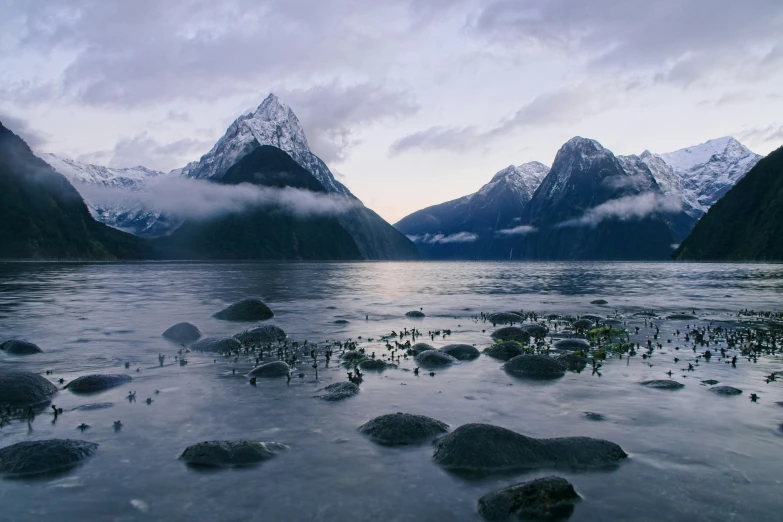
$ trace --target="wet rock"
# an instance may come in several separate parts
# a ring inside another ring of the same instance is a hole
[[[30,372],[7,370],[2,370],[0,373],[0,405],[7,404],[16,407],[34,406],[44,404],[58,391],[57,387],[42,376]]]
[[[195,341],[201,337],[201,333],[196,326],[187,322],[182,322],[169,327],[162,335],[163,337],[171,341],[179,343],[187,343]]]
[[[526,331],[533,337],[537,339],[541,339],[545,337],[548,333],[548,329],[544,326],[539,324],[528,324],[521,327]]]
[[[259,299],[253,298],[248,298],[235,303],[216,313],[212,316],[218,319],[230,321],[258,321],[270,319],[275,316],[271,309]]]
[[[602,321],[604,319],[603,318],[597,315],[591,314],[585,314],[580,317],[580,319],[582,319],[587,320],[592,322],[593,326],[598,322]]]
[[[478,512],[485,520],[496,521],[506,520],[510,518],[550,521],[561,520],[569,517],[574,509],[574,503],[581,498],[575,491],[572,485],[562,477],[550,476],[518,484],[486,495],[480,498],[478,502]]]
[[[283,341],[286,337],[286,333],[279,327],[272,325],[265,325],[246,330],[235,335],[233,337],[243,345],[259,345],[270,344]]]
[[[366,359],[359,364],[359,367],[363,370],[378,371],[382,371],[386,369],[392,368],[396,368],[396,365],[386,362],[380,359]]]
[[[657,316],[657,315],[654,311],[648,310],[646,311],[642,311],[634,313],[633,315],[639,317],[644,317],[653,318]]]
[[[719,381],[712,379],[707,379],[709,380],[700,381],[704,384],[711,385],[711,386],[714,385],[719,384]]]
[[[30,342],[23,340],[9,340],[0,344],[0,350],[2,350],[9,354],[18,355],[30,355],[44,352],[38,346]]]
[[[708,389],[712,392],[721,395],[727,396],[740,395],[743,393],[742,390],[729,386],[718,386]]]
[[[698,319],[696,316],[688,314],[674,314],[667,316],[666,319],[671,320],[694,320]]]
[[[242,440],[238,441],[219,440],[215,441],[207,441],[195,444],[186,448],[179,458],[191,466],[221,467],[226,466],[247,466],[271,459],[286,450],[287,446],[274,442],[263,442]]]
[[[333,402],[347,399],[359,393],[359,386],[350,382],[339,382],[327,386],[323,389],[326,393],[316,396],[322,400]]]
[[[356,351],[350,350],[341,355],[341,359],[348,361],[358,361],[366,357],[363,353]]]
[[[424,318],[425,316],[426,315],[422,312],[413,310],[415,311],[410,311],[405,313],[405,316],[409,318]]]
[[[451,344],[441,348],[440,351],[458,360],[472,360],[480,356],[480,352],[473,346],[465,344]]]
[[[431,368],[442,367],[450,365],[457,361],[454,357],[436,350],[428,350],[420,353],[415,357],[416,362],[421,366],[427,368]]]
[[[684,384],[678,382],[673,380],[650,380],[640,383],[643,385],[651,388],[662,389],[669,389],[671,390],[683,388]]]
[[[333,324],[340,325],[344,325],[349,324],[349,321],[344,319],[338,319],[334,321]]]
[[[529,332],[521,328],[513,326],[501,328],[492,333],[492,338],[496,340],[505,341],[515,341],[523,343],[528,343],[531,337]]]
[[[248,376],[253,377],[276,377],[287,376],[291,370],[289,366],[284,361],[272,361],[260,365],[249,372]]]
[[[122,374],[89,374],[91,375],[81,376],[69,382],[65,387],[75,393],[92,393],[106,390],[131,382],[132,378],[130,376]]]
[[[590,302],[590,304],[599,305],[605,305],[609,303],[606,300],[602,299],[598,299]]]
[[[567,353],[556,356],[555,359],[564,365],[568,371],[581,372],[585,368],[587,363],[587,359],[581,356],[574,353]]]
[[[508,373],[519,376],[541,378],[554,378],[563,376],[566,371],[566,367],[563,363],[552,357],[544,355],[534,354],[523,354],[510,359],[501,367]]]
[[[193,344],[190,348],[193,351],[216,353],[232,353],[238,351],[241,347],[241,343],[237,339],[230,337],[226,338],[204,338]]]
[[[554,342],[554,348],[559,350],[580,351],[587,351],[590,347],[589,342],[583,339],[571,338],[566,339],[560,339]]]
[[[115,405],[109,401],[104,403],[93,403],[81,405],[73,408],[71,411],[93,411],[111,408]]]
[[[516,312],[512,312],[499,312],[491,314],[486,317],[488,321],[494,324],[518,324],[524,322],[524,317],[520,314]]]
[[[587,330],[591,329],[595,326],[595,322],[587,319],[582,318],[571,323],[571,327],[576,330]]]
[[[485,349],[484,353],[489,356],[503,361],[507,361],[526,352],[525,351],[524,347],[515,341],[503,341],[495,344]]]
[[[594,421],[601,421],[605,420],[605,418],[602,414],[593,412],[584,412],[584,416],[588,419]]]
[[[369,437],[376,443],[386,445],[402,445],[415,444],[428,441],[448,431],[448,425],[435,419],[426,416],[403,413],[398,413],[383,415],[375,418],[360,427],[359,431]]]
[[[429,344],[427,343],[416,343],[411,347],[411,351],[416,355],[424,351],[430,350],[434,350],[435,348]]]
[[[20,442],[0,449],[0,473],[9,477],[18,477],[31,476],[66,471],[74,467],[96,452],[99,444],[80,440],[60,439],[49,439],[51,440],[29,441]]]
[[[485,424],[465,424],[437,441],[433,458],[440,466],[453,471],[487,473],[546,467],[591,468],[612,465],[628,456],[617,444],[604,440],[585,437],[572,437],[545,439],[534,439],[501,427]]]

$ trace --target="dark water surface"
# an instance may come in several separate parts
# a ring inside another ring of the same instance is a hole
[[[29,424],[17,421],[0,429],[0,448],[26,439],[80,438],[101,444],[95,456],[66,475],[33,481],[0,480],[0,519],[73,521],[198,520],[214,521],[335,520],[478,520],[476,500],[488,491],[553,473],[552,469],[468,479],[446,472],[433,463],[431,445],[397,448],[377,446],[355,430],[374,416],[400,411],[432,416],[455,427],[468,422],[492,423],[535,437],[590,436],[618,442],[630,457],[612,471],[554,472],[570,480],[583,498],[570,520],[747,520],[783,520],[783,406],[783,378],[767,384],[763,377],[783,368],[779,357],[760,358],[756,364],[741,357],[736,369],[721,361],[701,362],[693,373],[681,371],[697,357],[671,332],[715,320],[736,323],[738,309],[783,310],[783,265],[552,263],[74,264],[0,263],[0,340],[23,337],[41,346],[45,354],[20,357],[0,353],[0,367],[23,369],[69,380],[89,372],[130,373],[133,383],[86,398],[62,389],[52,401],[66,412],[55,422],[47,411]],[[379,337],[407,326],[423,331],[451,328],[452,336],[434,341],[436,347],[457,342],[488,347],[492,325],[471,319],[480,312],[519,310],[564,314],[619,314],[628,327],[642,326],[641,343],[652,333],[634,313],[651,309],[660,315],[695,310],[700,321],[656,320],[664,348],[645,361],[640,357],[606,360],[599,376],[586,371],[548,382],[519,380],[499,370],[501,363],[486,356],[426,375],[413,375],[413,360],[380,374],[367,372],[358,396],[335,404],[312,398],[325,385],[346,379],[346,371],[335,364],[320,369],[317,383],[308,363],[303,363],[293,379],[262,380],[253,388],[243,375],[253,366],[249,360],[190,353],[186,367],[173,362],[179,348],[159,335],[175,322],[191,321],[207,336],[231,336],[249,325],[218,321],[211,314],[246,296],[261,296],[277,314],[269,323],[283,327],[291,340],[317,342],[362,337],[367,352],[386,353]],[[203,472],[188,468],[176,458],[189,444],[212,439],[248,439],[281,442],[291,447],[287,453],[253,468]],[[643,379],[665,379],[669,370],[686,387],[674,392],[641,387]],[[710,393],[700,381],[711,378],[743,390],[743,396],[723,397]],[[112,403],[112,407],[89,411],[72,409],[88,403]],[[405,319],[403,313],[423,307],[424,320]],[[602,413],[607,419],[598,423],[583,417],[585,411]],[[137,391],[137,402],[124,400],[130,389]],[[82,422],[92,426],[83,435],[75,428]],[[118,434],[111,427],[116,419],[125,425]],[[158,367],[158,353],[173,357]],[[604,306],[588,304],[601,297],[610,303]],[[748,399],[752,391],[761,397],[757,404]]]

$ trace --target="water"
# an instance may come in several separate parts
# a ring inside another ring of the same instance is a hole
[[[0,480],[0,520],[116,521],[193,519],[210,521],[283,520],[478,520],[476,501],[489,491],[554,472],[542,470],[467,480],[444,471],[432,462],[431,445],[402,448],[379,447],[356,432],[357,427],[377,415],[399,411],[429,415],[456,427],[467,422],[489,422],[537,437],[588,435],[617,442],[631,457],[612,471],[553,471],[572,482],[582,498],[570,520],[779,520],[783,473],[783,437],[778,427],[783,421],[783,382],[764,383],[765,376],[782,368],[778,357],[739,361],[736,369],[721,361],[701,362],[693,373],[681,371],[696,354],[673,347],[684,344],[671,332],[695,321],[659,321],[664,348],[651,357],[605,361],[600,377],[587,371],[547,382],[519,380],[502,372],[498,361],[484,356],[429,375],[414,376],[412,361],[403,361],[401,369],[366,375],[358,396],[339,403],[326,403],[312,397],[325,385],[345,379],[345,371],[334,364],[320,369],[317,383],[309,364],[303,364],[291,380],[262,380],[253,388],[244,376],[252,362],[192,353],[183,367],[173,360],[178,348],[159,335],[179,320],[194,322],[206,336],[232,335],[245,326],[210,317],[225,305],[248,296],[260,296],[277,312],[273,321],[299,342],[364,338],[360,345],[380,356],[385,350],[379,336],[415,326],[421,331],[451,329],[452,336],[434,341],[436,347],[459,341],[487,347],[492,326],[470,318],[482,311],[523,310],[564,314],[621,314],[630,326],[642,325],[641,342],[652,332],[632,313],[651,309],[660,314],[695,310],[702,325],[711,320],[735,323],[737,309],[783,310],[783,265],[572,263],[533,263],[91,264],[40,264],[0,263],[0,339],[19,337],[36,342],[46,353],[18,358],[0,352],[1,367],[29,370],[68,380],[89,372],[129,372],[133,383],[88,398],[60,390],[53,402],[66,411],[55,423],[47,411],[30,424],[17,421],[0,429],[0,446],[43,438],[81,438],[101,444],[95,457],[64,476],[33,481]],[[250,469],[203,472],[186,467],[176,457],[190,444],[211,439],[249,439],[281,442],[291,447],[284,455]],[[639,381],[666,377],[668,370],[687,387],[675,392],[646,389]],[[741,397],[719,397],[699,382],[711,378],[745,391]],[[72,410],[81,404],[109,402],[113,407],[91,411]],[[404,319],[404,312],[424,308],[424,320]],[[587,420],[584,411],[603,413],[605,422]],[[130,389],[137,391],[137,402],[124,400]],[[118,434],[111,427],[116,419],[125,425]],[[92,426],[83,435],[76,428],[81,422]],[[610,302],[605,306],[588,304],[599,297]],[[158,353],[173,357],[158,367]],[[751,391],[761,395],[758,404],[749,401]]]

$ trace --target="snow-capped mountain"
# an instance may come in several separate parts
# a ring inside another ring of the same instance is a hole
[[[89,164],[47,153],[38,153],[38,157],[42,159],[55,170],[73,182],[89,183],[107,187],[137,189],[153,178],[164,175],[164,173],[141,166],[126,168],[113,168]]]
[[[475,193],[466,197],[470,200],[477,200],[490,198],[499,191],[509,191],[525,202],[529,201],[536,189],[549,171],[549,167],[539,162],[534,161],[517,166],[511,165],[501,170],[494,175],[490,182],[485,185]]]

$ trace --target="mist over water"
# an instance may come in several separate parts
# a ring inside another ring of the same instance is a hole
[[[628,263],[288,263],[220,264],[178,263],[98,264],[0,263],[0,339],[25,338],[39,345],[46,353],[22,357],[0,353],[0,365],[71,380],[88,372],[129,373],[131,384],[86,397],[61,390],[52,401],[66,412],[54,423],[47,411],[30,424],[16,421],[0,429],[0,448],[26,439],[77,438],[100,443],[97,455],[66,475],[37,481],[0,480],[0,520],[52,519],[60,521],[109,520],[479,520],[475,502],[486,493],[522,481],[555,473],[568,479],[582,497],[570,520],[673,520],[677,521],[772,520],[779,518],[783,439],[778,427],[783,421],[783,382],[764,383],[764,376],[781,369],[779,357],[760,358],[756,364],[741,358],[735,369],[721,361],[701,362],[693,373],[681,369],[696,357],[672,332],[711,322],[736,327],[738,309],[783,310],[783,265]],[[523,381],[500,370],[501,363],[486,356],[415,377],[413,360],[402,361],[399,369],[366,374],[358,396],[332,404],[313,398],[323,386],[346,379],[346,372],[334,359],[328,368],[320,367],[317,382],[308,361],[295,370],[293,379],[260,380],[253,388],[245,376],[253,361],[189,352],[186,367],[173,361],[180,347],[160,337],[174,323],[190,321],[207,337],[229,336],[255,324],[223,322],[211,316],[224,306],[249,296],[261,297],[277,314],[266,323],[283,327],[291,340],[317,342],[362,338],[359,345],[379,357],[386,352],[380,336],[415,326],[435,348],[452,343],[475,344],[480,350],[491,344],[492,325],[472,319],[481,312],[520,310],[542,313],[612,315],[650,336],[637,312],[651,309],[661,316],[695,311],[699,321],[655,320],[663,347],[650,358],[608,359],[597,376],[588,370],[553,381]],[[469,422],[488,422],[534,437],[588,436],[615,441],[631,456],[615,470],[602,471],[541,470],[468,479],[447,473],[433,462],[431,445],[396,448],[377,446],[355,430],[374,416],[399,411],[427,415],[456,427]],[[176,458],[189,444],[212,439],[246,439],[281,442],[291,447],[285,454],[253,468],[200,472],[188,468]],[[686,388],[672,392],[641,387],[639,381],[665,378],[669,369]],[[706,391],[705,378],[744,390],[742,396],[722,397]],[[112,407],[93,411],[73,410],[87,403],[112,403]],[[450,336],[429,341],[427,331],[451,329]],[[424,320],[404,318],[405,311],[424,310]],[[585,410],[603,414],[602,423],[584,418]],[[124,400],[130,390],[137,391],[137,403]],[[82,434],[75,428],[82,422],[92,426]],[[125,425],[119,433],[111,428],[117,419]],[[759,393],[760,403],[750,403],[749,393]],[[159,367],[158,353],[168,357]],[[603,298],[608,305],[589,304]]]

